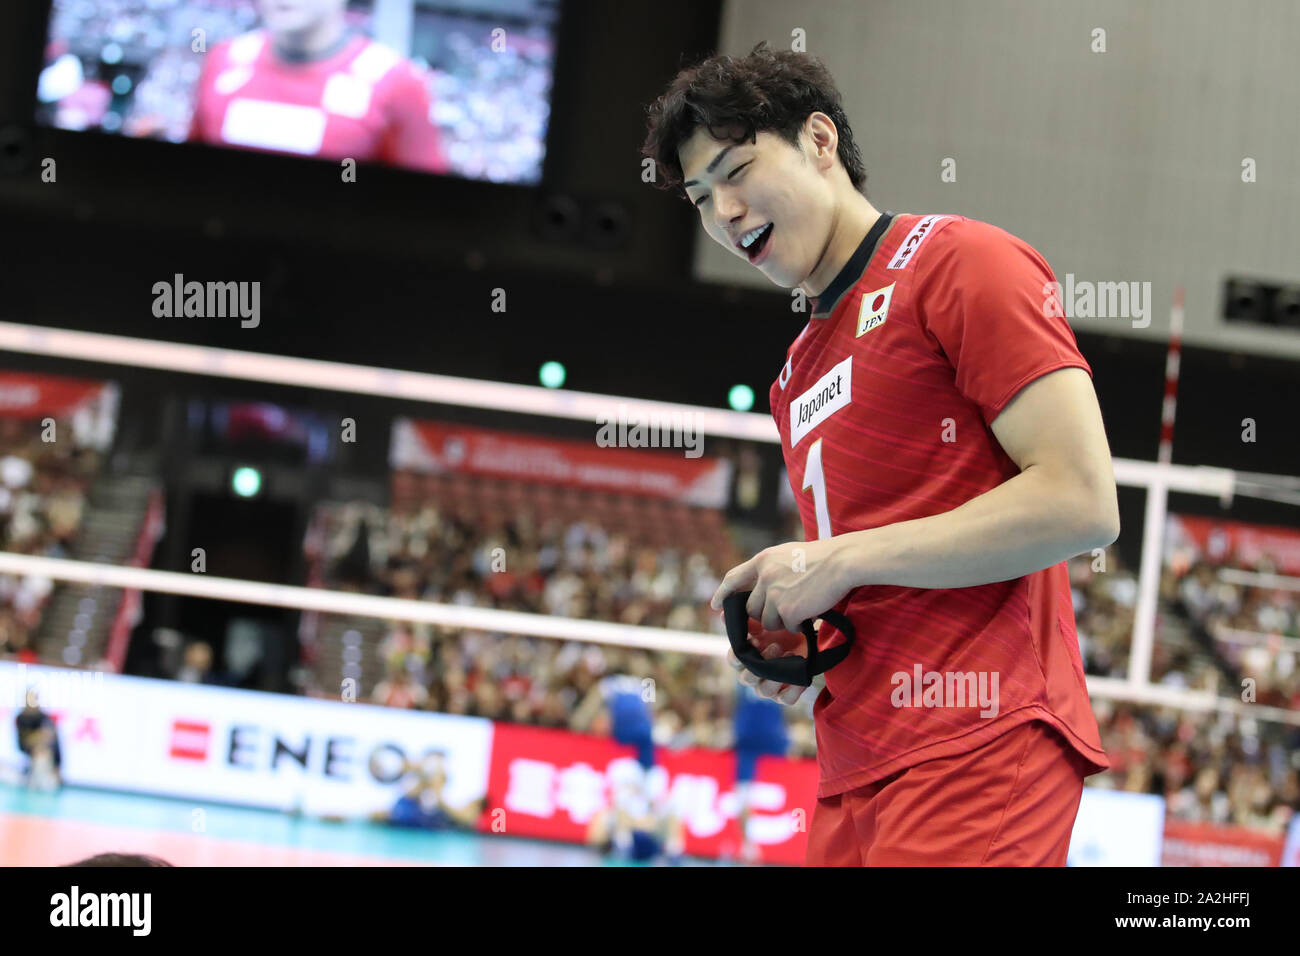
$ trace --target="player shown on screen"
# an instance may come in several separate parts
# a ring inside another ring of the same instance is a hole
[[[728,572],[712,601],[716,609],[731,592],[752,591],[746,610],[763,625],[754,646],[795,654],[800,623],[833,608],[848,616],[857,637],[847,658],[828,671],[814,706],[820,773],[818,800],[809,824],[807,860],[819,864],[1064,864],[1085,777],[1108,768],[1085,687],[1065,560],[1111,544],[1119,533],[1117,494],[1109,450],[1089,371],[1059,304],[1051,268],[1029,244],[993,226],[959,216],[879,212],[864,195],[866,172],[833,79],[809,54],[770,51],[762,44],[746,57],[716,57],[680,73],[652,108],[643,153],[655,160],[660,187],[679,190],[696,206],[706,234],[782,287],[805,292],[811,315],[783,358],[773,357],[770,402],[807,540],[769,548]],[[745,669],[739,678],[765,696],[792,704],[805,688],[762,681]],[[817,632],[823,650],[843,641],[834,627]],[[879,148],[891,148],[887,130],[872,130]]]
[[[349,29],[345,19],[346,0],[257,0],[264,27],[215,45],[205,58],[189,137],[193,141],[330,158],[377,162],[437,173],[446,173],[450,167],[437,129],[430,117],[430,99],[423,72],[397,52]]]

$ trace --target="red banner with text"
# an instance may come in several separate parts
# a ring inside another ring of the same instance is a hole
[[[1254,570],[1263,562],[1281,574],[1300,575],[1300,531],[1288,527],[1262,525],[1206,517],[1169,515],[1165,547],[1165,560],[1186,564],[1189,560],[1204,559],[1218,565],[1227,565],[1245,570]]]
[[[0,417],[23,418],[49,417],[59,419],[69,415],[98,398],[105,388],[106,383],[55,376],[0,371]]]
[[[552,729],[497,723],[494,732],[486,806],[505,811],[498,820],[486,812],[479,826],[483,831],[580,843],[588,842],[596,815],[610,807],[614,790],[627,769],[636,778],[634,749],[611,740]],[[685,854],[698,857],[738,857],[741,850],[739,825],[740,799],[735,783],[736,759],[735,753],[697,748],[674,750],[660,748],[647,784],[652,796],[682,826]],[[808,823],[815,805],[818,770],[815,761],[767,757],[758,760],[756,778],[748,788],[750,838],[763,862],[801,864],[805,855]]]
[[[1271,867],[1281,865],[1284,837],[1242,827],[1181,821],[1167,821],[1165,826],[1161,866],[1166,867]]]
[[[459,473],[522,481],[558,484],[604,491],[660,497],[698,506],[725,508],[730,485],[731,463],[728,459],[706,457],[701,454],[703,435],[687,431],[661,430],[652,436],[643,431],[638,433],[615,421],[598,430],[594,422],[592,441],[577,441],[443,423],[399,419],[394,423],[390,457],[391,467],[429,473]],[[652,437],[659,443],[656,449],[643,444]]]

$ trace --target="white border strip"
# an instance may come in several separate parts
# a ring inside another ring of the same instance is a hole
[[[619,405],[625,405],[625,415],[642,420],[687,415],[704,434],[772,443],[780,442],[776,426],[769,415],[582,392],[547,388],[267,354],[0,322],[0,350],[79,360],[386,397],[587,421],[617,418]]]
[[[690,413],[703,433],[768,443],[779,443],[779,435],[769,415],[447,376],[0,322],[0,350],[61,358],[461,406],[597,422],[623,403],[626,413],[644,419]],[[695,633],[437,604],[296,587],[0,553],[0,573],[40,573],[49,578],[273,605],[558,638],[722,656],[727,643]],[[1228,505],[1234,494],[1252,495],[1249,489],[1238,487],[1233,470],[1113,459],[1117,484],[1148,488],[1140,587],[1128,681],[1095,683],[1098,695],[1199,709],[1232,708],[1211,697],[1203,701],[1193,693],[1150,686],[1147,676],[1154,634],[1154,587],[1168,491],[1180,491],[1215,496]],[[1290,723],[1292,712],[1243,704],[1246,713],[1261,716],[1275,710]],[[1279,477],[1279,484],[1297,480]]]
[[[1207,691],[1197,691],[1155,684],[1137,685],[1125,679],[1087,676],[1087,685],[1090,696],[1202,712],[1216,711],[1233,713],[1239,716],[1300,726],[1300,711],[1242,702],[1229,697],[1221,697]]]
[[[1216,640],[1229,643],[1260,647],[1273,648],[1294,653],[1300,652],[1300,639],[1282,636],[1278,634],[1225,627],[1211,629],[1211,636]]]
[[[34,556],[0,551],[0,573],[37,576],[55,580],[254,604],[434,624],[451,628],[489,631],[720,657],[725,656],[729,643],[718,635],[464,606],[210,576]]]
[[[250,581],[0,552],[0,573],[39,575],[50,579],[274,606],[433,624],[451,628],[506,633],[716,657],[725,656],[729,644],[723,636],[428,602]],[[1087,677],[1088,691],[1092,696],[1200,711],[1227,711],[1264,720],[1300,725],[1300,711],[1242,703],[1204,691],[1196,691],[1101,677]]]
[[[1237,492],[1235,471],[1207,466],[1186,466],[1117,458],[1112,460],[1116,483],[1122,485],[1151,488],[1159,483],[1171,491],[1188,492],[1218,497],[1222,500],[1229,500]]]
[[[616,417],[618,405],[626,405],[625,413],[643,420],[689,414],[702,433],[774,444],[781,440],[770,415],[640,399],[349,364],[12,323],[0,322],[0,350],[47,355],[69,359],[327,390],[585,421]],[[1113,471],[1118,484],[1148,488],[1161,478],[1169,490],[1206,494],[1229,500],[1235,492],[1235,473],[1228,469],[1174,465],[1115,458]]]
[[[1217,573],[1217,577],[1225,582],[1276,590],[1281,589],[1296,591],[1300,591],[1300,577],[1270,573],[1253,572],[1229,568],[1221,568]]]

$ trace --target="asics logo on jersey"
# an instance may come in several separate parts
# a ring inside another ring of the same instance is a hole
[[[778,380],[780,389],[784,390],[792,374],[792,359],[788,358],[781,372]]]
[[[932,231],[932,227],[940,221],[950,217],[943,215],[932,215],[922,218],[905,239],[886,268],[890,270],[896,270],[904,268],[909,262],[921,244]]]

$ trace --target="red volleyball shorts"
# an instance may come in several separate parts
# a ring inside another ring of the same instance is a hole
[[[818,800],[809,829],[806,866],[1064,866],[1086,774],[1091,767],[1052,727],[1040,721],[1029,721],[968,753],[926,761],[858,789]]]

